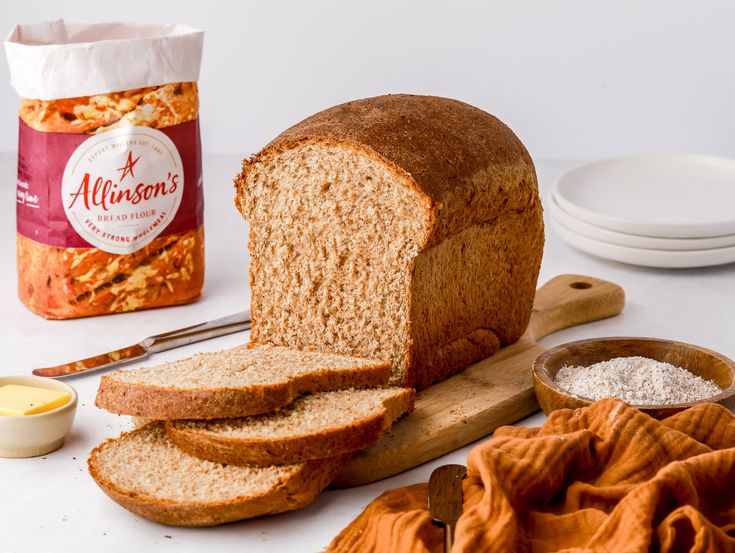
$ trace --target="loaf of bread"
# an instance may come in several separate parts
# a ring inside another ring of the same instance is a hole
[[[359,450],[378,440],[398,418],[412,410],[415,394],[412,388],[389,387],[346,390],[316,393],[298,398],[291,404],[272,413],[257,416],[207,421],[175,420],[166,422],[166,429],[176,445],[188,453],[210,461],[229,464],[245,464],[261,466],[297,463],[321,458],[334,457]]]
[[[156,419],[204,419],[240,417],[266,413],[287,405],[303,393],[385,385],[390,377],[390,362],[334,354],[294,350],[282,347],[263,346],[241,346],[227,350],[200,354],[184,359],[155,366],[131,370],[118,370],[101,378],[95,405],[114,413]]]
[[[331,458],[297,464],[263,467],[224,465],[203,460],[186,454],[173,444],[161,423],[154,422],[114,439],[105,441],[91,452],[88,462],[90,474],[107,495],[120,505],[142,517],[164,524],[178,526],[210,526],[251,517],[288,511],[306,506],[326,487],[344,464],[344,458]]]
[[[392,384],[422,387],[443,379],[520,338],[529,321],[543,248],[543,220],[534,167],[528,152],[510,129],[494,117],[468,104],[443,98],[405,95],[390,95],[351,102],[320,112],[285,131],[258,153],[243,162],[242,172],[236,177],[236,204],[250,225],[251,342],[392,360]]]

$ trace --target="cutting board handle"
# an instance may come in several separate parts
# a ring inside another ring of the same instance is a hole
[[[610,317],[619,314],[624,307],[625,295],[621,287],[610,282],[588,276],[567,274],[553,278],[537,290],[531,321],[526,333],[534,342],[547,335],[562,329]]]

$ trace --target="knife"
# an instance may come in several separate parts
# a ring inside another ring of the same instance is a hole
[[[87,372],[113,368],[134,361],[146,359],[153,354],[193,343],[250,329],[250,314],[248,310],[230,316],[148,337],[137,344],[107,353],[52,367],[34,369],[32,373],[37,376],[56,378],[62,378]]]
[[[450,553],[454,540],[454,531],[457,522],[462,513],[463,506],[462,487],[462,481],[466,474],[466,467],[462,465],[452,464],[438,467],[431,474],[428,487],[428,505],[431,517],[435,521],[445,525],[445,542],[444,549],[445,553]]]

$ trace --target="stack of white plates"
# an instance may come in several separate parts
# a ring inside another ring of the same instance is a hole
[[[634,265],[669,268],[701,267],[735,262],[735,159],[698,155],[653,154],[599,161],[573,169],[561,177],[552,188],[549,200],[545,205],[556,232],[571,245],[592,255]]]

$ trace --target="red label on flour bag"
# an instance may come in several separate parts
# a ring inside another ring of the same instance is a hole
[[[129,127],[94,136],[60,133],[49,134],[34,130],[21,120],[19,138],[19,170],[17,184],[17,226],[19,234],[45,244],[64,247],[96,247],[104,251],[121,254],[130,253],[149,243],[161,233],[174,233],[197,228],[202,218],[201,169],[199,161],[199,129],[197,120],[159,130],[146,127]],[[48,194],[48,181],[61,183],[55,193]],[[37,162],[44,155],[45,163]]]
[[[182,26],[155,26],[117,25],[111,30],[110,24],[90,25],[58,21],[16,28],[6,45],[13,83],[21,94],[18,174],[16,195],[19,296],[34,311],[48,318],[66,318],[119,312],[189,302],[199,297],[204,275],[201,152],[199,135],[197,78],[201,51],[201,32]],[[43,79],[28,72],[29,61],[70,55],[70,50],[58,50],[59,36],[71,43],[64,46],[79,51],[64,75],[53,71]],[[127,74],[114,62],[119,49],[140,50],[140,67]],[[100,33],[122,34],[123,40],[75,43],[75,32],[90,37],[97,26]],[[74,63],[96,77],[83,80],[85,88],[73,88]],[[33,44],[23,44],[25,33],[34,37]],[[59,96],[73,91],[85,93],[73,97]],[[179,76],[190,80],[168,80]],[[95,53],[86,59],[89,49]]]

